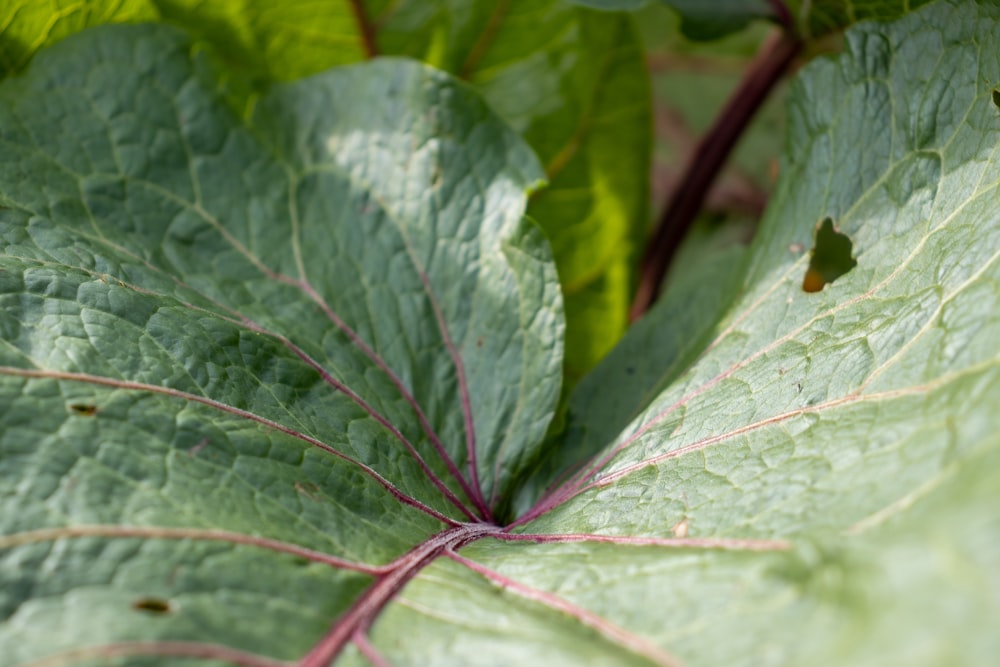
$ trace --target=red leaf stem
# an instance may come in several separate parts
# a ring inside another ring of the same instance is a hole
[[[674,194],[659,221],[653,237],[647,247],[641,265],[638,289],[630,311],[630,320],[638,320],[658,298],[662,282],[681,242],[694,222],[712,185],[736,143],[759,108],[801,50],[803,42],[790,33],[783,30],[767,40],[748,69],[742,81],[723,108],[712,127],[702,139],[690,159],[681,182],[674,190]]]

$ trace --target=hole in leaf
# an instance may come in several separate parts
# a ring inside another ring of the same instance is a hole
[[[996,88],[992,90],[992,99],[994,104],[1000,109],[1000,89]]]
[[[159,615],[169,613],[174,610],[168,600],[156,598],[149,597],[138,599],[132,603],[132,608],[136,610],[152,614]]]
[[[808,293],[818,292],[823,289],[826,284],[831,283],[852,269],[858,263],[852,256],[853,244],[849,238],[836,230],[830,218],[826,218],[817,227],[814,246],[811,252],[810,262],[802,284],[802,289]]]
[[[93,417],[97,412],[97,406],[90,404],[70,404],[68,407],[73,414],[86,417]]]

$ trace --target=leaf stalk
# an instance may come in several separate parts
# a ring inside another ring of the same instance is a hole
[[[791,32],[782,29],[768,38],[749,67],[743,79],[691,156],[681,181],[674,190],[668,205],[661,216],[641,262],[639,284],[630,312],[630,320],[634,322],[642,316],[658,298],[664,278],[680,244],[693,224],[706,198],[708,192],[737,142],[760,107],[802,49],[803,42]]]

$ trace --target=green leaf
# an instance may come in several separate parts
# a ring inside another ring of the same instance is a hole
[[[789,10],[795,18],[797,26],[802,34],[808,37],[815,37],[824,35],[861,21],[872,20],[887,20],[894,19],[929,2],[931,0],[787,0]]]
[[[634,289],[633,271],[637,241],[647,226],[648,178],[652,140],[649,85],[639,41],[629,17],[584,10],[560,0],[516,0],[494,3],[443,2],[430,5],[422,1],[402,4],[380,15],[379,45],[384,51],[419,58],[469,81],[504,119],[525,137],[545,166],[549,186],[533,195],[527,211],[551,240],[566,300],[567,324],[566,361],[568,382],[574,383],[606,354],[627,328],[627,313]]]
[[[675,9],[682,18],[682,32],[691,39],[715,39],[742,29],[753,20],[779,18],[775,13],[774,3],[767,0],[714,0],[707,2],[696,0],[659,0],[663,3]]]
[[[985,610],[995,609],[1000,556],[977,504],[996,503],[985,481],[975,497],[947,479],[973,475],[1000,447],[993,407],[999,399],[1000,267],[997,262],[1000,117],[990,99],[1000,60],[985,44],[1000,25],[1000,13],[992,3],[940,3],[888,27],[868,24],[848,33],[845,56],[812,64],[791,91],[790,140],[779,186],[731,306],[714,307],[675,289],[579,388],[571,404],[568,444],[579,455],[602,447],[609,419],[631,421],[585,471],[548,496],[551,508],[524,531],[638,536],[792,540],[793,553],[783,558],[737,554],[657,556],[554,545],[529,559],[499,553],[486,563],[518,581],[559,592],[584,608],[610,610],[605,617],[669,648],[687,664],[911,664],[990,664],[998,647]],[[853,242],[858,265],[818,294],[802,292],[814,225],[829,216]],[[715,317],[714,334],[694,361],[679,336],[652,333]],[[643,410],[636,394],[656,387],[658,379],[674,382]],[[636,388],[623,375],[628,363],[649,379]],[[546,564],[579,562],[579,570],[562,564],[558,577],[544,574]],[[940,529],[931,542],[922,534],[924,518]],[[605,573],[606,584],[588,579],[584,573]],[[926,495],[921,515],[907,512]],[[909,641],[928,650],[903,653]],[[936,595],[941,609],[927,608]]]
[[[172,28],[116,26],[80,34],[39,55],[25,77],[6,82],[0,103],[2,264],[0,494],[3,505],[3,664],[17,664],[79,647],[159,637],[207,641],[288,659],[302,653],[372,580],[304,547],[370,565],[384,564],[446,525],[500,504],[536,453],[559,394],[562,318],[558,284],[547,245],[537,229],[522,219],[526,195],[543,175],[532,152],[467,88],[439,72],[402,60],[384,60],[284,86],[260,101],[249,127],[227,110],[206,59]]]
[[[645,6],[649,4],[651,0],[571,0],[575,3],[601,10],[608,11],[625,11],[637,9]]]
[[[180,26],[212,44],[233,67],[245,70],[264,82],[293,80],[322,71],[332,66],[352,63],[365,59],[368,54],[364,38],[364,28],[359,24],[351,2],[318,3],[303,1],[276,4],[251,0],[225,0],[213,2],[201,2],[197,0],[151,0],[157,5],[163,20]]]
[[[551,449],[541,477],[551,476],[553,471],[566,470],[594,455],[626,427],[652,400],[685,372],[716,335],[719,320],[740,293],[746,265],[746,249],[739,245],[731,245],[710,255],[702,263],[667,283],[667,290],[651,311],[635,324],[623,340],[576,388],[569,401],[564,439]],[[519,501],[525,510],[535,498],[523,498]],[[527,493],[538,494],[540,480]]]
[[[811,631],[801,646],[802,661],[808,661],[808,651],[817,648],[841,664],[878,665],[902,662],[915,665],[988,665],[996,659],[997,641],[992,632],[974,632],[995,615],[998,587],[995,573],[1000,557],[994,539],[1000,524],[995,508],[1000,472],[1000,450],[994,437],[989,448],[983,448],[960,467],[946,469],[941,476],[903,501],[914,506],[903,515],[894,518],[875,534],[848,538],[842,560],[865,563],[852,587],[857,595],[853,608],[824,610],[824,632]]]
[[[346,3],[284,2],[278,5],[250,0],[153,0],[162,20],[180,26],[211,44],[229,65],[252,80],[254,86],[228,85],[236,109],[252,109],[256,94],[275,81],[288,81],[368,57],[369,51],[417,58],[469,81],[510,124],[523,134],[543,162],[549,186],[532,197],[528,212],[551,239],[566,299],[567,320],[566,367],[568,383],[574,383],[603,357],[626,331],[628,307],[633,294],[636,247],[647,225],[652,134],[648,81],[640,43],[630,18],[586,10],[560,0],[500,0],[492,3],[457,0]],[[34,50],[68,33],[66,29],[45,40],[39,20],[26,21],[26,12],[12,13],[2,34],[38,32]],[[33,16],[44,17],[51,7],[46,0],[20,0]],[[147,13],[132,15],[119,12],[87,23],[154,18]]]
[[[683,32],[689,38],[703,40],[712,40],[740,30],[753,20],[775,18],[774,4],[768,0],[658,0],[663,4],[675,9],[682,19],[681,26]],[[651,0],[570,0],[577,4],[605,10],[634,10],[648,4]]]
[[[697,278],[670,291],[646,326],[677,327],[690,315],[703,327],[700,342],[653,356],[651,399],[630,397],[621,430],[594,444],[599,453],[506,528],[470,519],[478,486],[493,510],[516,492],[534,462],[558,392],[561,328],[559,293],[546,242],[522,214],[542,171],[524,143],[465,86],[436,71],[393,59],[336,71],[270,92],[248,124],[229,111],[205,54],[167,27],[102,29],[60,43],[0,90],[0,227],[0,610],[0,664],[170,664],[303,665],[480,665],[537,662],[548,665],[991,664],[1000,646],[992,624],[1000,587],[995,505],[1000,438],[994,406],[1000,401],[999,114],[992,98],[1000,68],[990,37],[1000,31],[1000,9],[994,3],[942,2],[889,25],[864,24],[848,32],[845,54],[807,66],[791,92],[789,145],[777,191],[754,246],[730,268],[716,303],[698,304]],[[851,239],[857,265],[818,293],[800,289],[816,224],[826,218]],[[605,382],[604,401],[620,389],[605,365],[590,382]],[[603,419],[596,409],[576,415],[582,429]],[[636,363],[647,363],[640,341],[626,340]],[[468,432],[476,433],[476,466],[469,467]]]
[[[860,21],[894,19],[925,4],[931,0],[660,0],[661,3],[676,10],[680,16],[682,32],[689,38],[699,40],[713,40],[744,29],[750,22],[760,19],[770,19],[793,26],[806,38],[819,37],[844,28]],[[650,0],[570,0],[578,4],[604,10],[634,10],[649,4]]]
[[[117,0],[110,2],[87,0],[6,0],[0,12],[0,79],[23,68],[33,55],[40,49],[88,27],[100,25],[107,23],[152,20],[157,17],[157,12],[150,0]]]

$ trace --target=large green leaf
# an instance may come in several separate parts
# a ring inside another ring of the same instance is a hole
[[[1000,109],[995,102],[1000,55],[988,45],[1000,26],[1000,7],[946,1],[885,27],[869,24],[849,33],[844,56],[811,64],[791,93],[789,148],[777,193],[757,239],[714,307],[678,287],[660,309],[681,321],[697,307],[707,333],[649,401],[636,399],[622,431],[594,444],[598,457],[505,528],[470,520],[478,487],[492,508],[501,506],[535,458],[557,392],[561,335],[557,285],[544,240],[520,215],[541,172],[526,148],[467,88],[438,73],[396,60],[349,68],[272,91],[248,126],[227,110],[213,72],[176,33],[164,28],[101,30],[63,42],[0,90],[0,140],[11,159],[0,163],[2,370],[0,377],[1,664],[102,664],[146,654],[155,664],[324,665],[335,655],[346,665],[637,664],[991,664],[1000,643],[992,626],[1000,590],[995,504],[1000,431],[993,406],[1000,400],[1000,160]],[[816,294],[800,290],[816,223],[828,217],[853,240],[858,266]],[[602,420],[598,391],[578,424]],[[605,398],[618,388],[605,367]]]
[[[517,0],[495,3],[470,3],[460,0],[438,4],[433,10],[422,0],[394,5],[380,22],[379,45],[386,51],[422,59],[468,80],[507,121],[525,137],[544,164],[549,185],[531,198],[528,211],[550,238],[566,300],[567,325],[566,358],[568,379],[573,383],[607,353],[627,328],[627,309],[632,296],[636,240],[647,225],[648,177],[652,139],[648,80],[638,40],[629,18],[580,9],[560,0]]]
[[[1000,230],[1000,110],[991,97],[1000,76],[1000,52],[987,46],[1000,16],[993,3],[942,3],[885,29],[870,25],[849,34],[844,58],[812,64],[792,91],[790,142],[782,180],[739,286],[723,271],[711,279],[723,289],[713,302],[680,284],[579,388],[571,404],[564,465],[597,451],[593,473],[553,494],[559,505],[532,524],[530,531],[640,535],[793,539],[797,552],[790,561],[727,556],[634,560],[588,553],[586,572],[634,571],[634,575],[613,574],[615,586],[636,596],[612,618],[624,627],[639,628],[697,664],[991,664],[999,644],[989,625],[1000,595],[998,546],[988,535],[997,513],[975,507],[996,505],[995,469],[1000,438],[993,407],[1000,399],[1000,266],[997,262]],[[854,240],[858,266],[817,295],[801,291],[815,224],[828,216]],[[715,334],[693,362],[690,340],[672,334],[677,322],[706,324]],[[496,557],[494,565],[508,575],[542,587],[542,566]],[[607,598],[562,569],[577,604],[597,609]],[[552,546],[551,557],[569,563],[580,548]],[[974,494],[949,478],[980,480]],[[610,447],[604,447],[615,424],[628,424]],[[917,515],[907,510],[928,495]],[[645,612],[656,604],[659,612],[652,621]],[[647,408],[648,393],[660,393]]]
[[[648,178],[652,139],[648,83],[641,49],[630,18],[582,9],[562,0],[501,0],[470,3],[465,0],[424,0],[315,3],[309,0],[277,3],[254,0],[151,0],[163,20],[179,25],[211,43],[229,64],[255,81],[258,89],[366,58],[370,51],[417,58],[469,81],[510,124],[523,134],[544,164],[549,186],[532,197],[528,212],[551,239],[566,299],[568,327],[565,371],[573,383],[607,353],[626,330],[628,307],[633,293],[636,244],[647,226]],[[64,36],[69,30],[47,31],[51,4],[45,0],[18,0],[17,11],[11,11],[3,35],[32,35],[33,51]],[[150,18],[148,14],[119,14],[93,17],[89,23]],[[237,108],[252,108],[255,93],[237,86]],[[0,9],[0,29],[5,23]]]
[[[522,220],[527,192],[543,175],[532,152],[466,87],[410,61],[379,61],[281,88],[260,101],[249,128],[226,109],[209,67],[174,29],[150,26],[103,29],[66,40],[37,58],[28,75],[4,85],[0,106],[2,267],[0,495],[3,505],[3,665],[16,664],[77,646],[159,637],[205,639],[287,659],[302,653],[371,579],[312,556],[289,557],[263,536],[372,564],[385,563],[449,524],[497,507],[536,452],[560,391],[562,318],[558,284],[546,243],[533,225]],[[263,611],[278,614],[260,625],[249,621]],[[146,607],[172,607],[158,619]]]

